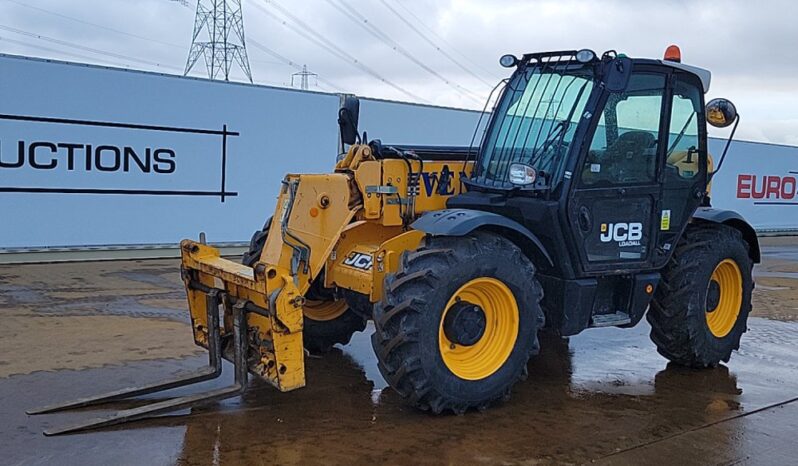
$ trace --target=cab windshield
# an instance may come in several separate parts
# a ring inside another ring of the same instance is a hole
[[[523,163],[536,169],[539,178],[550,188],[559,179],[568,149],[594,85],[594,78],[592,66],[551,57],[521,69],[510,79],[500,99],[482,145],[472,181],[484,186],[504,188],[513,188],[508,179],[509,166],[513,163]]]

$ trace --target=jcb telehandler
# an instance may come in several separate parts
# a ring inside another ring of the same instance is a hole
[[[634,327],[646,314],[658,352],[673,362],[692,367],[716,366],[737,349],[751,308],[752,266],[761,258],[755,231],[739,214],[710,207],[709,185],[715,171],[707,150],[707,122],[721,128],[740,121],[732,103],[720,98],[704,104],[711,73],[681,63],[678,48],[671,46],[663,60],[630,58],[610,50],[599,57],[589,49],[502,56],[501,65],[515,70],[498,88],[498,97],[476,148],[393,147],[358,136],[358,100],[348,97],[339,114],[342,142],[350,146],[331,174],[289,174],[283,180],[274,215],[254,237],[242,263],[224,259],[216,248],[190,240],[182,241],[182,266],[195,343],[210,350],[210,368],[199,374],[32,411],[39,413],[143,394],[218,377],[224,358],[234,362],[236,384],[231,387],[163,401],[46,433],[53,434],[123,422],[241,393],[251,372],[285,392],[305,386],[304,351],[322,352],[374,322],[373,346],[382,376],[410,404],[435,413],[481,409],[508,396],[512,386],[526,375],[528,359],[539,351],[538,334],[545,326],[566,337],[591,327]]]

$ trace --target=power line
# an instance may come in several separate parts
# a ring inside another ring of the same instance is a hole
[[[291,26],[283,19],[258,4],[252,4],[258,9],[275,21],[294,32],[324,49],[337,58],[348,63],[349,59],[319,40],[302,30]],[[255,42],[250,38],[251,43],[270,55],[281,60],[296,69],[301,71],[302,67],[297,63],[279,54],[273,50],[267,48],[262,44]],[[341,86],[333,85],[327,81],[318,78],[319,81],[324,82],[328,85],[341,90]]]
[[[363,15],[342,0],[337,3],[333,0],[325,0],[331,5],[348,18],[354,22],[367,32],[390,47],[393,50],[402,55],[461,94],[477,102],[483,101],[478,95],[472,91],[445,77],[417,58],[389,36],[383,32],[372,23]]]
[[[297,63],[273,50],[258,42],[250,37],[248,40],[249,44],[290,66],[298,70],[302,70],[302,66]],[[342,87],[327,80],[317,77],[318,81],[326,85],[334,90],[342,90]]]
[[[80,19],[47,9],[26,4],[16,0],[4,0],[22,7],[34,10],[63,19],[90,26],[133,38],[179,49],[184,50],[185,46],[172,43],[136,34]],[[270,64],[283,64],[277,61],[257,60],[251,60],[252,62]],[[178,0],[170,0],[190,9],[191,8],[186,1]],[[52,51],[58,51],[55,49],[49,49]],[[83,56],[85,58],[92,59],[87,57]]]
[[[31,9],[67,20],[102,29],[141,40],[157,43],[175,48],[184,49],[183,46],[135,34],[101,25],[42,8],[31,6],[15,0],[6,0],[19,6]],[[95,62],[97,58],[61,49],[53,48],[0,36],[0,41],[28,48],[37,49],[68,56],[91,62]],[[303,68],[300,65],[255,41],[247,37],[249,44],[255,46],[277,60],[261,60],[255,59],[250,61],[256,63],[265,63],[282,65],[292,67],[299,71]],[[334,91],[344,88],[340,86],[318,76],[317,81]],[[101,60],[105,64],[126,68],[132,67],[129,63]],[[85,49],[81,46],[61,40],[63,46]],[[119,55],[99,50],[91,49],[92,53],[115,56]],[[38,40],[44,40],[51,39],[31,33],[26,34]],[[174,0],[178,3],[191,9],[186,2]],[[183,71],[175,67],[169,67],[174,70]],[[22,31],[12,31],[16,33],[22,33]],[[117,58],[123,58],[120,54]]]
[[[287,21],[264,8],[258,8],[263,12],[287,28],[300,35],[322,48],[326,50],[334,56],[367,73],[405,95],[415,100],[419,101],[428,102],[427,100],[420,97],[392,82],[382,76],[374,70],[364,64],[358,59],[339,47],[317,32],[306,23],[283,7],[272,0],[264,0],[262,1],[277,10],[294,23],[294,27],[289,26]]]
[[[441,48],[437,43],[424,33],[411,21],[410,21],[388,3],[387,0],[380,0],[380,2],[400,20],[420,37],[444,56],[464,71],[472,76],[487,86],[492,88],[496,83],[492,84],[482,78]]]
[[[163,41],[149,37],[142,36],[113,28],[103,25],[90,22],[54,11],[31,5],[15,0],[6,0],[7,2],[15,4],[22,7],[34,10],[64,19],[86,25],[88,25],[130,37],[172,47],[183,48],[183,46]]]
[[[163,65],[159,63],[141,59],[121,54],[106,51],[81,45],[31,32],[3,25],[0,25],[0,29],[26,36],[49,42],[68,47],[82,50],[101,55],[110,56],[119,59],[126,60],[130,60],[156,67],[176,70],[180,69],[167,65]]]
[[[96,58],[76,53],[35,44],[0,36],[0,42],[6,42],[29,48],[43,50],[62,55],[66,55],[90,61],[94,61],[98,59]],[[129,64],[107,61],[107,64],[119,67],[129,68]]]
[[[259,9],[285,27],[302,36],[330,53],[341,60],[363,71],[407,96],[413,99],[426,102],[428,101],[381,76],[381,75],[341,48],[330,42],[325,40],[325,38],[316,32],[306,23],[289,12],[284,8],[272,1],[268,0],[263,0],[268,4],[276,9],[293,21],[296,27],[289,26],[287,22],[273,13],[261,7]]]
[[[0,36],[0,42],[5,42],[28,48],[38,49],[54,53],[58,55],[66,55],[72,57],[81,59],[87,62],[95,62],[99,59],[85,55],[64,50],[12,39],[6,37]],[[116,62],[108,60],[100,59],[100,63],[105,65],[118,67],[127,69],[131,69],[130,63]],[[335,86],[325,80],[328,86]],[[275,61],[270,63],[283,64]],[[173,67],[175,71],[180,69]],[[318,81],[323,81],[320,77]]]
[[[488,75],[494,76],[494,72],[488,70],[481,65],[471,60],[469,56],[461,52],[449,42],[435,31],[432,27],[429,26],[406,5],[400,1],[396,1],[395,3],[407,12],[415,20],[417,24],[421,26],[447,46],[454,52],[461,56],[464,60],[469,62],[474,66],[478,68]]]

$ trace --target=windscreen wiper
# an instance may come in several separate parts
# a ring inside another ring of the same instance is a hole
[[[531,160],[530,164],[534,164],[544,154],[545,154],[553,143],[558,140],[566,133],[569,123],[567,120],[561,120],[552,126],[545,140]]]

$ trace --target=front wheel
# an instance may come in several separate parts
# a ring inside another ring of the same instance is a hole
[[[751,307],[751,298],[753,286],[752,271],[752,262],[749,256],[747,244],[737,229],[723,225],[690,225],[678,245],[670,261],[663,271],[661,283],[656,292],[647,315],[651,328],[651,339],[656,345],[659,353],[675,363],[691,367],[710,367],[729,360],[732,352],[739,348],[740,339],[747,328],[747,320]]]
[[[539,351],[537,332],[543,326],[543,314],[539,303],[542,297],[542,289],[535,277],[535,267],[518,247],[503,237],[485,233],[476,233],[466,237],[429,237],[418,250],[404,252],[399,270],[386,278],[383,300],[374,307],[375,332],[372,341],[382,375],[395,390],[413,406],[439,413],[445,410],[461,413],[472,407],[482,409],[492,402],[507,397],[513,384],[526,375],[528,358]]]

